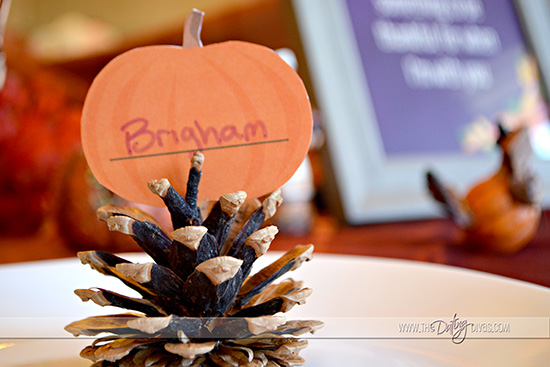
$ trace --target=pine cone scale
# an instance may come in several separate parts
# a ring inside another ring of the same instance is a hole
[[[277,231],[275,226],[260,229],[265,220],[271,217],[281,201],[279,192],[273,193],[261,203],[255,199],[247,203],[245,192],[239,192],[223,195],[203,222],[196,202],[203,158],[201,153],[196,153],[192,161],[200,161],[200,167],[192,165],[185,198],[179,194],[166,179],[149,181],[149,188],[163,200],[171,214],[174,231],[167,235],[150,216],[137,210],[105,206],[98,210],[98,218],[107,222],[110,228],[130,235],[155,262],[134,263],[110,253],[91,251],[78,253],[80,260],[102,274],[118,278],[128,287],[138,292],[142,298],[130,297],[100,288],[79,289],[74,292],[84,301],[91,301],[101,306],[113,306],[137,312],[105,316],[93,316],[67,325],[66,330],[74,335],[96,336],[105,333],[110,336],[100,338],[81,351],[81,356],[95,362],[92,367],[109,367],[157,366],[172,367],[245,366],[254,367],[303,365],[304,361],[298,354],[308,343],[296,337],[318,330],[322,325],[321,321],[287,321],[281,314],[304,302],[311,294],[310,288],[302,288],[302,283],[288,278],[275,285],[277,279],[311,259],[313,245],[298,246],[252,276],[248,276],[256,260],[266,252]]]

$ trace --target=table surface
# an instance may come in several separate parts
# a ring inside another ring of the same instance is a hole
[[[347,254],[406,259],[437,263],[483,271],[550,287],[550,211],[543,211],[538,231],[532,240],[525,248],[514,254],[501,254],[469,250],[461,246],[461,233],[449,219],[437,219],[418,221],[340,227],[326,217],[320,217],[309,235],[292,238],[288,236],[282,236],[273,242],[272,248],[282,250],[290,249],[295,243],[315,243],[316,252]]]
[[[313,260],[288,275],[314,290],[304,306],[295,306],[286,316],[288,320],[311,319],[320,320],[326,325],[312,336],[306,336],[309,346],[301,354],[308,362],[308,366],[324,367],[342,365],[351,366],[472,366],[515,366],[532,367],[547,366],[550,359],[549,332],[550,289],[483,273],[434,264],[372,257],[317,254]],[[118,313],[111,307],[99,307],[91,302],[83,302],[73,293],[74,289],[99,286],[126,295],[129,289],[115,277],[106,277],[73,259],[35,262],[0,267],[0,279],[16,279],[17,282],[0,282],[0,293],[4,297],[0,305],[0,338],[5,347],[0,353],[3,367],[89,366],[89,362],[78,357],[79,351],[92,341],[88,338],[72,338],[64,330],[65,325],[88,316]],[[415,322],[453,322],[464,325],[511,324],[509,332],[497,333],[470,330],[464,331],[401,332],[399,325]],[[258,270],[272,262],[280,254],[273,251],[257,261]],[[122,254],[124,258],[136,262],[149,261],[145,255]],[[458,342],[463,336],[466,340],[458,346],[453,341]]]
[[[437,263],[483,271],[550,287],[550,211],[544,211],[537,234],[528,246],[515,254],[507,255],[467,250],[457,245],[460,241],[460,233],[450,220],[436,219],[417,221],[373,224],[358,226],[346,226],[339,224],[332,216],[318,215],[315,219],[311,231],[304,235],[294,235],[279,233],[271,246],[272,250],[287,250],[298,244],[314,243],[316,252],[395,258]],[[61,240],[52,228],[46,227],[37,234],[28,238],[0,238],[0,264],[76,256],[76,251]],[[130,250],[140,251],[137,246]]]

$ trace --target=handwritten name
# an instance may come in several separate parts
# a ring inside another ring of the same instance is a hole
[[[268,139],[268,132],[266,124],[261,120],[246,123],[241,129],[231,123],[218,128],[211,126],[203,126],[196,119],[191,126],[185,126],[178,130],[172,129],[155,129],[150,127],[149,121],[145,118],[140,117],[131,120],[122,125],[120,129],[124,134],[124,140],[128,155],[148,153],[157,147],[174,146],[184,145],[190,143],[193,145],[193,149],[200,150],[208,145],[215,144],[219,145],[240,142],[248,142],[256,138]]]

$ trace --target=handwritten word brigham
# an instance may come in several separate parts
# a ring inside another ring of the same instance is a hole
[[[225,125],[218,129],[211,126],[202,126],[196,119],[191,126],[184,126],[180,130],[168,129],[150,129],[148,120],[144,118],[135,118],[121,126],[121,131],[125,134],[124,137],[127,151],[129,155],[136,153],[145,153],[150,151],[156,147],[163,147],[166,145],[175,146],[189,142],[194,143],[193,149],[201,149],[211,144],[216,144],[220,145],[224,143],[244,141],[249,142],[252,138],[257,137],[264,139],[268,137],[268,133],[266,125],[263,121],[259,120],[253,123],[246,123],[240,131],[236,126],[231,124]]]

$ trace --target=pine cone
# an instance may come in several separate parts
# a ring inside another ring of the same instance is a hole
[[[259,229],[272,216],[281,203],[280,192],[273,193],[261,203],[258,199],[245,202],[246,194],[242,191],[221,196],[203,222],[197,203],[198,184],[200,180],[203,155],[198,151],[193,157],[185,197],[179,194],[166,179],[148,182],[149,188],[163,199],[170,213],[175,231],[168,236],[149,215],[133,208],[119,208],[108,204],[98,210],[98,219],[107,222],[109,229],[129,234],[155,262],[145,264],[133,263],[110,253],[96,251],[82,252],[78,254],[81,261],[104,275],[114,276],[139,293],[143,298],[132,298],[100,288],[79,289],[74,292],[84,301],[90,300],[101,306],[113,306],[137,312],[106,316],[95,316],[71,323],[65,329],[74,335],[96,336],[101,333],[109,333],[81,351],[81,356],[95,362],[92,366],[171,366],[297,366],[306,363],[299,353],[308,343],[297,337],[322,327],[322,321],[285,321],[285,317],[276,314],[290,310],[295,304],[304,304],[312,289],[302,288],[302,282],[286,279],[277,284],[272,283],[287,272],[295,269],[312,257],[313,245],[299,245],[254,275],[249,276],[254,261],[265,253],[278,230],[274,225]]]

